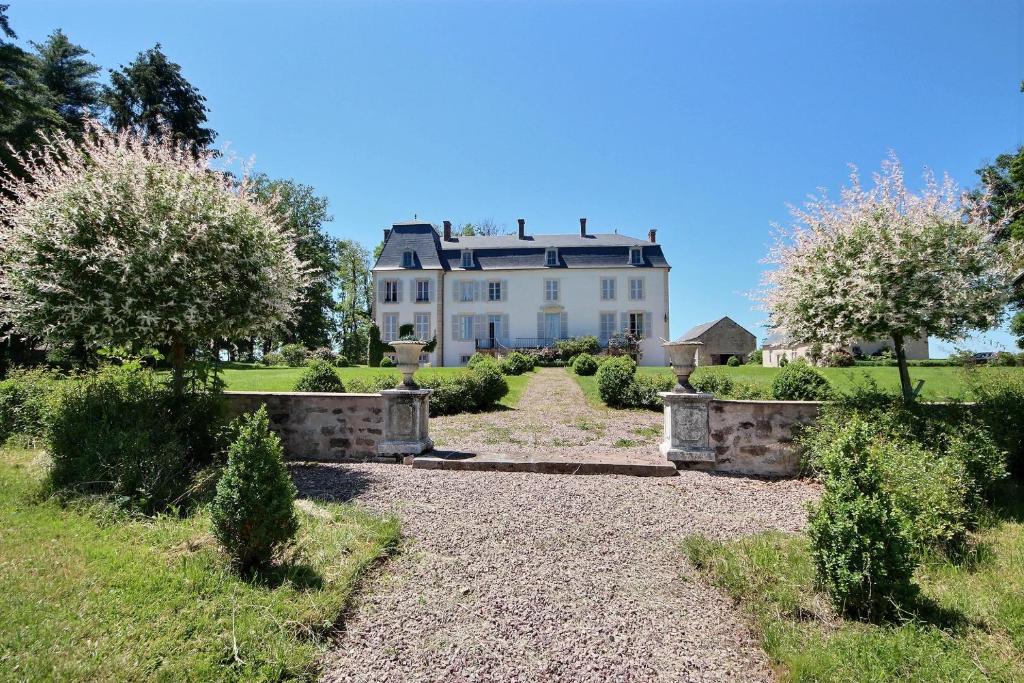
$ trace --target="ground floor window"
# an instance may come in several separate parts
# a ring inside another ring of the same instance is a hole
[[[599,321],[599,339],[602,344],[607,344],[608,340],[617,333],[616,324],[616,313],[601,313]]]
[[[467,355],[462,355],[460,361],[461,365],[466,365],[469,363],[471,356]]]
[[[383,321],[382,340],[386,342],[395,341],[398,337],[398,330],[399,326],[397,313],[388,313],[383,315]]]
[[[417,313],[414,318],[415,334],[418,339],[423,340],[428,340],[430,337],[430,313]]]
[[[459,326],[460,338],[466,341],[470,341],[474,339],[474,320],[472,315],[462,315],[459,320]]]
[[[628,319],[628,330],[630,334],[641,338],[645,336],[644,321],[644,313],[630,313]]]

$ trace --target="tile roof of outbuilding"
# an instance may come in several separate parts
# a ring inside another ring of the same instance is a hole
[[[754,335],[726,315],[718,319],[698,325],[692,328],[679,337],[677,341],[694,341],[701,336],[723,321],[727,321],[754,336]]]

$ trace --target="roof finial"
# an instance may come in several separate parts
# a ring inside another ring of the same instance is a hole
[[[418,214],[414,213],[414,220],[418,220]]]

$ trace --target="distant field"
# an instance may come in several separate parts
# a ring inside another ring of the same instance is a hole
[[[920,395],[923,399],[932,401],[949,400],[971,400],[964,369],[959,367],[909,367],[912,383],[924,380],[924,385]],[[873,379],[881,389],[895,393],[899,392],[899,376],[897,367],[854,367],[850,368],[819,368],[837,390],[846,391],[869,378]],[[712,372],[730,377],[733,381],[768,388],[780,369],[749,365],[737,367],[719,366],[700,368],[698,372]],[[597,387],[596,377],[575,377],[593,405],[600,403]],[[979,368],[973,371],[985,375],[1024,373],[1024,367],[998,367],[994,368]],[[639,367],[639,373],[671,375],[671,369],[666,367]]]
[[[221,372],[227,389],[233,391],[263,391],[284,392],[291,391],[304,370],[302,367],[270,367],[237,363],[231,363]],[[393,376],[396,384],[401,380],[401,374],[395,369],[359,366],[334,369],[344,383],[350,379],[374,377],[383,374]],[[509,387],[509,392],[499,403],[513,409],[517,404],[524,388],[532,374],[506,377]],[[425,377],[463,372],[465,368],[449,368],[423,368],[417,372],[417,377]]]

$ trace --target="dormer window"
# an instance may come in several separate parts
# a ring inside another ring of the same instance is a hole
[[[630,258],[629,263],[632,265],[643,265],[642,248],[638,247],[631,247],[630,250]]]
[[[553,266],[557,266],[558,262],[557,249],[553,248],[547,248],[545,255],[545,265],[550,267]]]
[[[402,264],[404,268],[410,268],[414,267],[415,257],[413,250],[406,250],[403,254],[403,259]]]
[[[471,250],[463,250],[461,253],[461,267],[465,269],[472,268],[473,264],[473,256]]]

